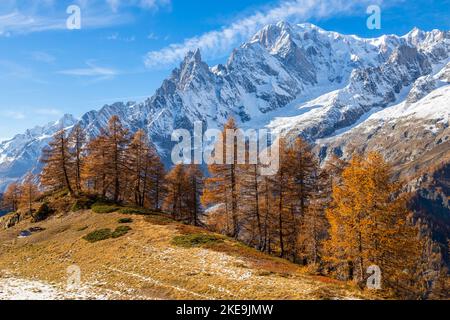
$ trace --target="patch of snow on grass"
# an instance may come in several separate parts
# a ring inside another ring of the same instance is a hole
[[[98,294],[94,292],[88,287],[84,286],[68,291],[64,290],[59,287],[52,284],[41,281],[30,280],[13,277],[4,277],[0,279],[0,300],[91,300],[104,300],[108,299],[108,296],[104,294]]]

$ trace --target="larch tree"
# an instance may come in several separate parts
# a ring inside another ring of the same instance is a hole
[[[417,240],[417,229],[407,222],[409,214],[404,197],[399,197],[401,184],[392,180],[391,168],[378,153],[370,153],[366,159],[355,155],[349,165],[343,172],[341,184],[333,186],[333,201],[331,206],[327,211],[327,215],[330,225],[330,238],[327,242],[332,261],[346,270],[347,278],[354,279],[361,283],[367,278],[366,270],[369,266],[376,265],[381,269],[383,276],[383,284],[387,287],[398,288],[400,283],[406,283],[414,264],[418,257],[420,244]]]
[[[70,178],[73,177],[73,162],[72,155],[70,151],[66,130],[61,130],[55,134],[48,147],[44,148],[42,155],[41,161],[44,165],[41,175],[41,183],[44,187],[52,190],[56,190],[66,188],[69,193],[73,195],[73,180]]]
[[[86,149],[87,154],[83,163],[82,172],[82,179],[88,189],[97,193],[104,197],[106,197],[110,182],[110,178],[107,171],[107,165],[109,160],[106,145],[105,135],[100,135],[88,142]]]
[[[166,176],[167,195],[166,195],[163,208],[166,211],[170,212],[172,216],[175,220],[184,221],[189,215],[189,207],[188,203],[190,199],[188,194],[186,191],[189,186],[189,182],[185,166],[181,164],[177,164]]]
[[[142,207],[147,206],[151,207],[156,210],[159,210],[164,193],[164,176],[165,174],[164,167],[159,156],[156,151],[155,147],[151,144],[147,135],[143,130],[138,130],[134,136],[128,148],[128,168],[130,172],[129,180],[131,180],[131,188],[132,192],[131,197],[135,204]]]
[[[80,193],[82,190],[82,178],[83,158],[84,146],[86,142],[86,136],[84,130],[78,123],[72,130],[69,136],[69,142],[71,157],[73,160],[74,172],[75,182],[74,182],[77,193]]]
[[[238,191],[240,182],[239,179],[242,168],[242,164],[238,164],[238,137],[236,133],[238,129],[234,119],[230,118],[224,126],[222,134],[222,140],[217,142],[215,146],[215,158],[221,163],[213,163],[208,166],[210,177],[205,180],[205,189],[202,198],[202,202],[205,207],[221,205],[226,216],[226,220],[231,220],[231,225],[227,232],[228,235],[238,239],[241,226],[239,216],[239,195]]]
[[[294,187],[292,182],[291,169],[289,161],[292,157],[292,153],[289,149],[286,142],[283,138],[280,138],[279,147],[279,156],[280,158],[279,171],[271,178],[273,194],[275,202],[276,221],[275,223],[276,227],[278,249],[280,257],[286,257],[287,247],[287,239],[288,233],[287,229],[292,225],[291,220],[293,188]]]
[[[20,184],[16,182],[9,184],[4,194],[3,195],[1,208],[5,210],[7,210],[13,212],[17,211],[19,209],[19,205],[22,194],[22,188]]]
[[[118,203],[124,190],[123,187],[127,178],[126,175],[127,171],[127,150],[130,139],[129,136],[129,131],[122,124],[118,116],[114,115],[110,119],[107,127],[104,133],[104,146],[106,149],[106,168],[107,174],[112,180],[111,188],[112,200]]]
[[[20,199],[21,206],[28,209],[27,210],[31,215],[33,211],[32,207],[33,203],[38,196],[39,196],[39,190],[36,184],[36,176],[31,173],[28,173],[25,177],[22,184],[22,191]]]
[[[299,235],[305,231],[304,228],[308,229],[315,222],[305,220],[308,212],[308,218],[314,218],[317,216],[312,216],[311,204],[313,197],[318,191],[319,161],[312,151],[310,145],[299,136],[294,142],[290,148],[289,155],[286,160],[290,170],[290,175],[292,176],[293,192],[291,209],[292,215],[292,225],[290,238],[291,246],[290,244],[292,260],[296,261],[299,256],[303,255],[298,244]],[[307,263],[306,259],[303,259],[303,264]],[[316,208],[317,209],[318,202],[315,202]]]
[[[132,184],[132,197],[135,205],[143,207],[144,206],[149,175],[150,160],[148,157],[150,148],[148,138],[143,130],[138,130],[132,139],[128,149],[128,158],[131,182]]]
[[[151,148],[149,155],[150,163],[149,179],[148,198],[148,205],[156,211],[160,211],[165,195],[167,194],[165,177],[166,175],[165,167],[155,149]]]
[[[201,198],[203,190],[204,184],[204,176],[202,171],[199,165],[192,164],[187,166],[186,174],[187,184],[187,188],[186,192],[188,197],[187,201],[188,209],[190,214],[188,219],[188,223],[195,226],[199,226],[203,225],[201,218],[202,218],[203,211],[201,203]]]
[[[265,176],[261,178],[259,185],[259,189],[261,190],[261,196],[259,197],[260,203],[260,208],[262,224],[262,245],[260,250],[267,253],[272,254],[272,244],[276,242],[275,240],[275,228],[273,227],[275,224],[275,218],[274,211],[275,206],[274,195],[272,188],[274,184],[271,176]]]
[[[328,223],[325,212],[330,200],[330,195],[327,190],[329,176],[325,170],[319,172],[317,179],[309,199],[309,203],[305,211],[300,227],[300,231],[298,238],[302,261],[307,264],[316,267],[316,269],[320,269],[323,261],[324,251],[323,244],[328,236]]]
[[[241,204],[239,207],[243,228],[247,237],[244,241],[260,250],[264,247],[263,223],[264,223],[261,210],[261,202],[262,194],[261,183],[262,177],[260,176],[259,167],[257,164],[248,164],[243,167],[242,172],[240,176],[239,193],[241,197]]]

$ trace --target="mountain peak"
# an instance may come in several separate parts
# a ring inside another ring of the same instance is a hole
[[[200,63],[202,62],[202,58],[201,53],[199,48],[198,48],[193,51],[189,51],[186,55],[183,63],[186,64],[192,63],[192,62],[196,63]]]
[[[319,30],[323,30],[323,29],[316,25],[308,22],[304,22],[306,23],[297,24],[297,26],[305,30],[306,31]]]
[[[54,126],[58,126],[62,128],[61,129],[74,125],[78,120],[71,114],[64,114],[61,118],[54,123]]]

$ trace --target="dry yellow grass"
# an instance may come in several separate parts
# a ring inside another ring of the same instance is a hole
[[[0,231],[0,277],[12,276],[43,281],[64,289],[67,277],[67,266],[76,265],[80,267],[82,274],[82,283],[95,293],[113,299],[357,299],[370,297],[350,285],[327,278],[308,275],[298,266],[283,260],[267,256],[230,239],[204,247],[184,248],[173,244],[174,237],[185,234],[201,233],[206,231],[194,227],[181,225],[161,216],[132,216],[131,231],[121,238],[104,240],[96,243],[90,243],[82,239],[88,233],[98,229],[109,228],[113,230],[118,226],[118,218],[130,217],[119,213],[105,214],[96,214],[89,210],[50,218],[46,221],[36,224],[25,221],[11,229]],[[39,226],[46,230],[22,239],[17,238],[18,232],[33,226]]]

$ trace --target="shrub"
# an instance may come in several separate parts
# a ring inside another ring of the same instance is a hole
[[[196,247],[220,243],[224,241],[224,237],[218,235],[208,234],[190,234],[186,235],[183,235],[174,237],[172,241],[172,244],[183,247],[188,248],[192,247]]]
[[[169,225],[174,223],[175,221],[170,218],[164,216],[158,215],[149,215],[145,217],[144,220],[145,221],[152,224],[157,225]]]
[[[82,238],[85,240],[91,243],[93,243],[111,238],[112,234],[111,230],[109,229],[101,229],[90,233],[84,237]]]
[[[65,197],[69,195],[69,191],[66,189],[60,189],[62,190],[55,191],[53,194],[53,196],[57,199]]]
[[[49,218],[47,217],[53,213],[53,209],[50,208],[48,204],[49,203],[44,202],[33,215],[33,222],[39,222]]]
[[[46,199],[52,195],[52,192],[46,191],[48,192],[45,192],[36,197],[34,201],[37,202],[42,202],[46,200]]]
[[[79,200],[78,198],[72,206],[71,211],[76,212],[76,211],[85,210],[91,209],[92,205],[94,204],[95,200],[87,198],[80,198]]]
[[[152,214],[152,211],[148,210],[149,209],[139,208],[123,208],[119,210],[119,213],[125,214],[138,215],[148,215]]]
[[[134,221],[130,218],[121,218],[123,219],[119,219],[118,222],[118,223],[123,224],[133,223],[132,222]]]
[[[128,226],[120,226],[116,228],[116,229],[111,235],[112,238],[118,238],[125,235],[131,230],[133,230]]]
[[[116,206],[110,205],[98,205],[96,204],[92,206],[92,211],[96,213],[103,214],[115,212],[119,210],[120,208]]]
[[[87,227],[89,226],[86,226],[82,227],[76,230],[79,232],[83,231],[89,228]]]

